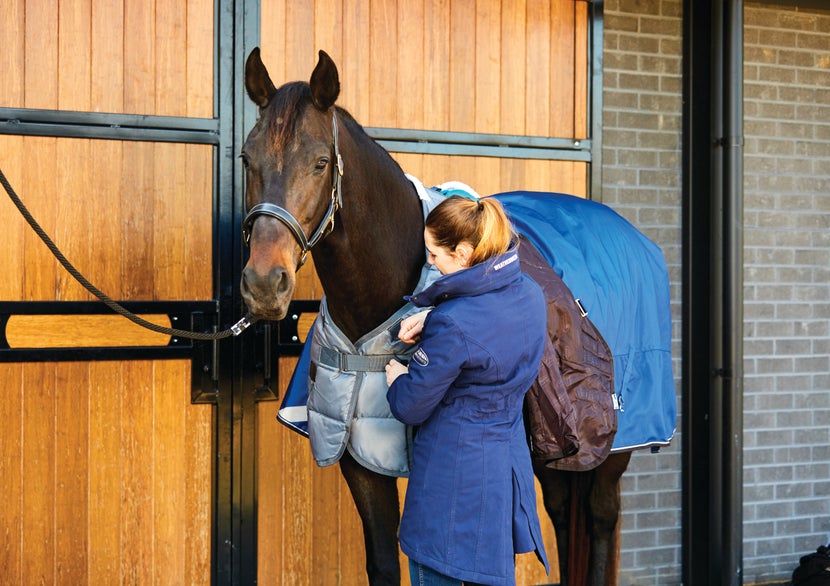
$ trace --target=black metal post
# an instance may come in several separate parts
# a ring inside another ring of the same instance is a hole
[[[741,0],[684,0],[683,264],[683,513],[683,583],[688,584],[711,584],[738,585],[742,583],[742,341],[743,335],[742,320],[742,125],[743,5]]]
[[[257,580],[256,409],[256,362],[250,349],[257,343],[253,328],[240,336],[221,340],[217,351],[218,386],[215,427],[214,509],[212,561],[212,583],[224,585],[254,584]],[[245,259],[240,230],[244,209],[244,192],[241,168],[238,161],[241,145],[256,116],[244,94],[243,80],[244,58],[259,38],[259,0],[218,0],[216,4],[215,115],[219,122],[220,139],[214,160],[217,180],[215,190],[214,288],[219,302],[222,325],[235,323],[245,312],[238,285]]]

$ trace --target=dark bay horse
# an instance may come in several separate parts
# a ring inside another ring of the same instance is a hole
[[[425,259],[422,206],[415,188],[389,154],[374,141],[346,111],[335,105],[340,89],[337,68],[323,51],[308,83],[292,81],[276,89],[256,48],[246,62],[245,82],[248,95],[259,108],[259,120],[247,138],[241,156],[246,170],[248,215],[242,227],[250,247],[250,256],[242,275],[241,292],[251,314],[258,319],[283,320],[295,287],[295,273],[310,251],[326,297],[329,316],[352,342],[375,328],[401,307],[403,296],[415,291]],[[564,472],[537,466],[536,473],[542,487],[545,507],[556,529],[562,584],[613,584],[615,570],[609,562],[620,507],[619,480],[630,460],[630,452],[614,452],[591,472]],[[353,497],[363,525],[369,582],[374,585],[400,583],[397,531],[400,513],[396,478],[376,473],[358,464],[347,450],[338,463]],[[588,515],[586,528],[575,527],[572,512],[580,501]]]

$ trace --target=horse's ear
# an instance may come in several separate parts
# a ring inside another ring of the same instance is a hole
[[[315,106],[321,110],[326,110],[334,104],[339,94],[340,88],[338,72],[336,66],[330,56],[320,49],[318,62],[311,76],[310,83],[312,98]]]
[[[271,80],[267,70],[261,59],[260,52],[260,48],[257,47],[252,50],[247,59],[245,69],[245,85],[249,98],[261,108],[266,106],[276,92],[276,88]]]

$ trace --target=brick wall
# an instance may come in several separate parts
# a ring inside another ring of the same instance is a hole
[[[744,221],[745,300],[744,381],[744,575],[747,582],[789,577],[800,556],[830,540],[830,10],[794,10],[750,2],[745,8],[744,127],[745,136]]]
[[[830,170],[830,11],[804,10],[747,2],[745,6],[745,131],[744,234],[745,247],[744,550],[744,583],[787,580],[801,555],[830,540]],[[682,79],[682,4],[680,0],[610,0],[605,2],[603,125],[603,200],[628,218],[663,248],[671,272],[676,362],[680,356],[680,226]],[[680,442],[681,417],[673,444],[656,455],[637,451],[623,480],[623,513],[620,584],[680,584],[681,563],[680,504]]]

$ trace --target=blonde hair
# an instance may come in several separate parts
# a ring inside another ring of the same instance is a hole
[[[512,225],[499,201],[493,198],[472,199],[456,195],[444,200],[430,212],[425,223],[435,244],[453,251],[462,242],[468,242],[473,249],[469,264],[474,265],[484,261],[493,256],[506,252],[515,236]]]

